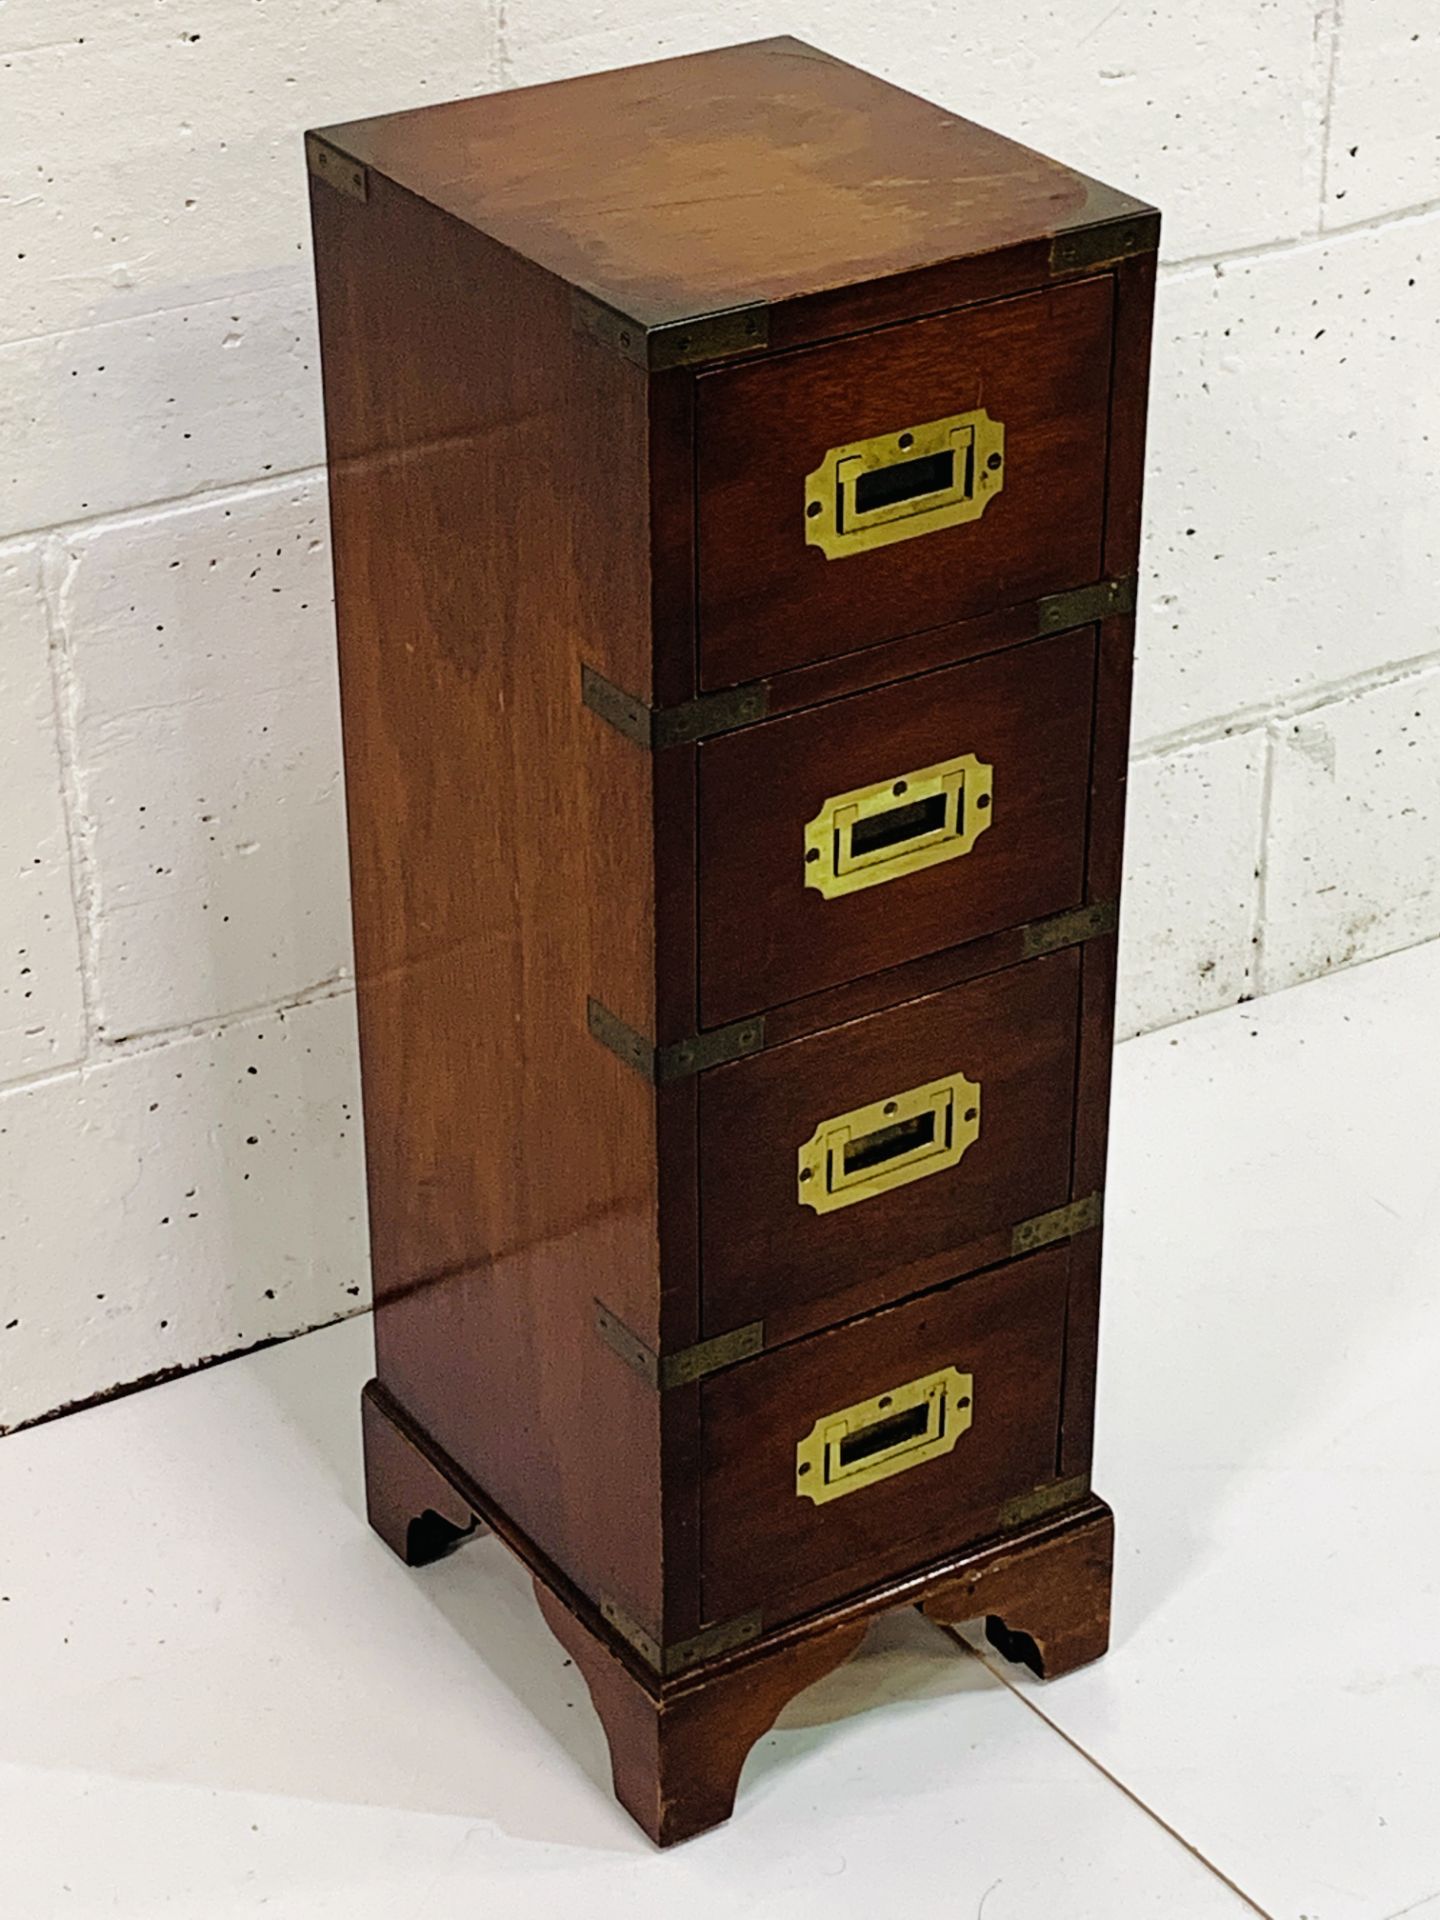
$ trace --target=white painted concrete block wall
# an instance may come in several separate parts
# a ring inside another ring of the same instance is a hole
[[[323,122],[788,30],[1157,200],[1165,209],[1125,933],[1123,1027],[1135,1032],[1440,933],[1440,451],[1440,32],[1425,1],[1183,0],[893,0],[888,8],[729,0],[8,0],[0,20],[0,756],[0,1430],[144,1377],[351,1312],[364,1298],[364,1242],[318,386],[299,129]]]

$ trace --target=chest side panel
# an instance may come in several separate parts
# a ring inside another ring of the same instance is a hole
[[[641,1031],[653,1020],[651,764],[578,703],[580,653],[631,684],[647,687],[648,595],[644,378],[573,333],[564,290],[372,173],[364,203],[317,183],[313,190],[327,404],[366,1139],[381,1380],[411,1416],[582,1587],[617,1592],[643,1617],[659,1616],[658,1407],[589,1335],[597,1291],[653,1339],[657,1232],[653,1092],[586,1035],[585,996],[593,991]],[[603,449],[604,502],[592,482]]]

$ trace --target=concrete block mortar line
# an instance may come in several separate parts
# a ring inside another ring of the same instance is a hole
[[[83,1058],[0,1082],[0,1103],[10,1096],[69,1079],[81,1078],[99,1069],[190,1041],[216,1038],[232,1027],[268,1018],[283,1020],[290,1013],[354,994],[354,981],[347,971],[283,999],[230,1010],[202,1021],[143,1031],[114,1040],[102,1039]]]
[[[1272,720],[1265,725],[1265,755],[1257,830],[1256,871],[1251,938],[1251,997],[1260,998],[1268,992],[1266,951],[1266,938],[1269,908],[1269,868],[1270,828],[1276,761],[1279,748],[1278,722]]]
[[[95,1004],[97,933],[99,911],[94,819],[88,800],[86,775],[78,746],[79,690],[66,614],[67,591],[79,562],[58,535],[46,538],[41,555],[41,587],[44,603],[72,899],[79,948],[82,1025],[82,1059],[88,1059],[97,1045],[98,1010]]]
[[[1201,746],[1363,697],[1374,691],[1440,668],[1440,647],[1388,663],[1338,681],[1309,686],[1292,695],[1199,721],[1170,733],[1131,742],[1130,755],[1131,764],[1160,758],[1192,747]]]
[[[1326,225],[1322,228],[1245,247],[1162,261],[1159,273],[1162,283],[1214,269],[1263,261],[1273,257],[1323,249],[1334,242],[1360,238],[1394,226],[1421,222],[1440,214],[1440,196],[1351,222]]]
[[[213,1037],[233,1025],[269,1017],[282,1019],[292,1012],[353,994],[355,986],[353,976],[346,969],[276,1001],[266,1001],[223,1011],[200,1021],[144,1029],[103,1041],[91,1064],[151,1052],[184,1040]]]
[[[158,293],[153,299],[138,291],[121,309],[103,313],[77,314],[68,324],[41,328],[31,333],[0,337],[0,354],[70,335],[77,336],[136,321],[160,320],[171,314],[191,312],[213,305],[224,305],[260,294],[311,287],[313,276],[311,269],[286,265],[255,271],[236,284],[217,291],[202,291],[198,286],[181,292],[180,297],[166,298]]]
[[[93,513],[7,530],[4,545],[106,529],[146,516],[159,516],[167,510],[213,502],[220,503],[260,488],[289,485],[324,476],[325,468],[312,462],[299,467],[250,475],[218,485],[205,485],[180,493],[163,495]],[[1261,246],[1164,263],[1161,272],[1162,281],[1172,282],[1200,272],[1267,259],[1306,250],[1320,250],[1335,242],[1364,236],[1393,225],[1440,216],[1439,198],[1379,218],[1303,236],[1279,240]]]
[[[166,512],[211,504],[224,504],[238,498],[326,477],[327,468],[311,463],[302,467],[262,473],[217,485],[202,486],[184,493],[141,501],[125,506],[4,534],[3,544],[9,546],[54,536],[64,540],[71,536],[121,529],[130,523],[163,516]]]
[[[1160,268],[1161,282],[1208,269],[1257,261],[1362,235],[1399,223],[1419,221],[1440,212],[1440,196],[1343,224],[1319,220],[1315,228],[1240,247],[1164,259]],[[141,297],[119,314],[79,317],[67,324],[0,341],[0,355],[9,350],[69,335],[80,337],[118,324],[162,318],[169,314],[200,309],[288,286],[309,287],[309,275],[286,269],[260,276],[254,283],[217,293],[196,291],[188,298],[147,300]],[[496,16],[496,60],[502,88],[510,85],[514,59],[509,48],[507,9],[502,0]],[[6,533],[6,540],[34,537],[72,525],[89,524],[89,515],[77,519],[18,527]],[[191,497],[183,494],[151,502],[136,502],[134,507],[168,504]],[[101,520],[134,508],[114,509],[93,517]],[[1325,107],[1327,154],[1329,103]],[[256,475],[256,479],[282,476]],[[1340,0],[1333,0],[1337,14]],[[1322,178],[1321,195],[1327,190]]]
[[[332,975],[278,1001],[266,1001],[226,1010],[203,1020],[141,1030],[102,1041],[89,1062],[91,1066],[153,1052],[181,1042],[214,1037],[235,1025],[267,1018],[284,1019],[289,1013],[354,994],[354,980],[348,970]]]

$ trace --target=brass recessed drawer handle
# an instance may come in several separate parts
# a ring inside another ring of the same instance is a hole
[[[829,899],[862,890],[969,853],[993,819],[993,767],[968,753],[829,798],[804,829],[804,883]]]
[[[796,1495],[823,1504],[950,1452],[973,1419],[973,1376],[947,1367],[872,1398],[821,1417],[796,1448]]]
[[[1004,427],[981,408],[832,448],[805,481],[805,538],[829,559],[841,558],[978,519],[1004,485]]]
[[[978,1137],[980,1129],[980,1087],[961,1072],[955,1073],[823,1121],[798,1153],[797,1201],[821,1214],[855,1204],[955,1166]]]

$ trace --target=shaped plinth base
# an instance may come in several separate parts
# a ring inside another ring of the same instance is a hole
[[[443,1557],[468,1539],[488,1531],[450,1479],[426,1457],[399,1428],[376,1393],[367,1387],[361,1402],[367,1509],[370,1526],[409,1567],[422,1566]]]
[[[976,1543],[679,1674],[661,1677],[466,1479],[420,1436],[374,1382],[362,1400],[370,1524],[408,1565],[424,1565],[486,1528],[480,1514],[530,1569],[542,1614],[586,1681],[609,1744],[615,1795],[656,1845],[667,1846],[722,1823],[731,1815],[744,1760],[789,1701],[856,1651],[871,1621],[892,1608],[912,1604],[942,1627],[984,1618],[989,1641],[1007,1658],[1025,1663],[1041,1678],[1054,1678],[1102,1655],[1108,1644],[1114,1519],[1105,1503],[1083,1493],[1073,1509],[992,1540]]]

